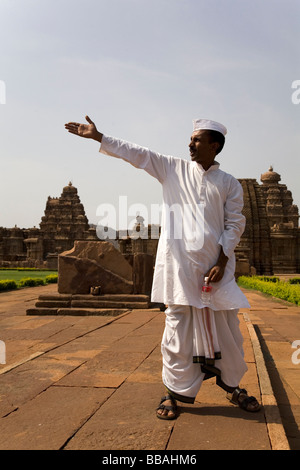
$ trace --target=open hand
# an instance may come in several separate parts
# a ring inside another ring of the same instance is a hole
[[[70,122],[66,124],[65,123],[65,127],[68,131],[69,132],[82,137],[96,140],[101,141],[102,136],[103,135],[98,132],[96,127],[92,120],[87,116],[86,115],[86,119],[89,124],[82,124],[74,122]]]

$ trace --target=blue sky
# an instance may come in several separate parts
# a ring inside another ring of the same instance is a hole
[[[98,223],[97,207],[103,203],[118,206],[120,196],[128,196],[128,205],[139,203],[148,206],[161,203],[162,191],[158,182],[145,173],[121,161],[99,154],[97,143],[78,138],[64,131],[64,123],[73,120],[82,122],[87,113],[102,132],[132,141],[160,152],[189,159],[188,145],[194,118],[208,118],[222,122],[228,129],[225,148],[218,158],[221,168],[239,178],[257,178],[272,165],[292,192],[294,203],[300,206],[299,163],[300,133],[300,106],[292,102],[292,83],[300,78],[299,46],[300,42],[300,0],[160,0],[0,0],[0,80],[5,83],[5,104],[0,104],[0,152],[1,162],[0,185],[0,226],[39,227],[48,195],[58,197],[70,180],[76,186],[90,223]]]

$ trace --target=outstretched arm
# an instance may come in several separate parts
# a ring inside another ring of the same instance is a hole
[[[68,132],[72,133],[81,137],[88,138],[101,142],[102,140],[103,134],[98,131],[95,124],[94,123],[88,116],[85,117],[89,124],[82,124],[74,122],[70,122],[66,124],[65,123],[65,127],[68,131]]]
[[[100,150],[104,154],[125,160],[137,168],[143,169],[162,183],[165,179],[169,170],[172,165],[172,157],[168,157],[149,150],[149,149],[112,137],[102,134],[97,130],[96,126],[90,118],[86,115],[87,124],[83,124],[72,122],[65,124],[65,128],[71,133],[82,137],[92,139],[101,143]]]

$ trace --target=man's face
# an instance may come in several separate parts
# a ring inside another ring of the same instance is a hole
[[[216,144],[218,147],[218,144],[211,142],[209,134],[206,130],[200,130],[194,132],[191,137],[191,140],[189,145],[191,160],[201,164],[206,171],[212,164],[214,160],[216,153]]]

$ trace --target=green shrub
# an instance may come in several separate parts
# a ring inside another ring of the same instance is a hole
[[[12,290],[17,289],[17,283],[13,280],[0,280],[0,292],[3,291]]]
[[[277,277],[273,276],[259,276],[258,278],[263,281],[267,282],[271,282],[275,283],[280,281],[281,280]]]
[[[300,278],[292,278],[287,281],[291,284],[300,284]]]
[[[46,276],[45,281],[47,283],[57,283],[58,281],[58,275],[56,274],[53,274]]]
[[[36,286],[43,285],[45,284],[44,279],[40,278],[22,278],[19,283],[19,287],[32,287]]]
[[[248,276],[240,276],[238,279],[238,285],[241,287],[254,289],[284,300],[291,302],[297,305],[300,305],[300,286],[298,283],[297,285],[282,281],[272,282],[268,282],[263,280],[258,276],[246,277]]]
[[[16,279],[8,279],[0,280],[0,292],[19,288],[40,286],[51,283],[58,283],[58,273],[48,274],[48,275],[44,277],[31,277],[23,278],[19,279],[18,276],[14,276]],[[14,274],[17,272],[14,270]]]

